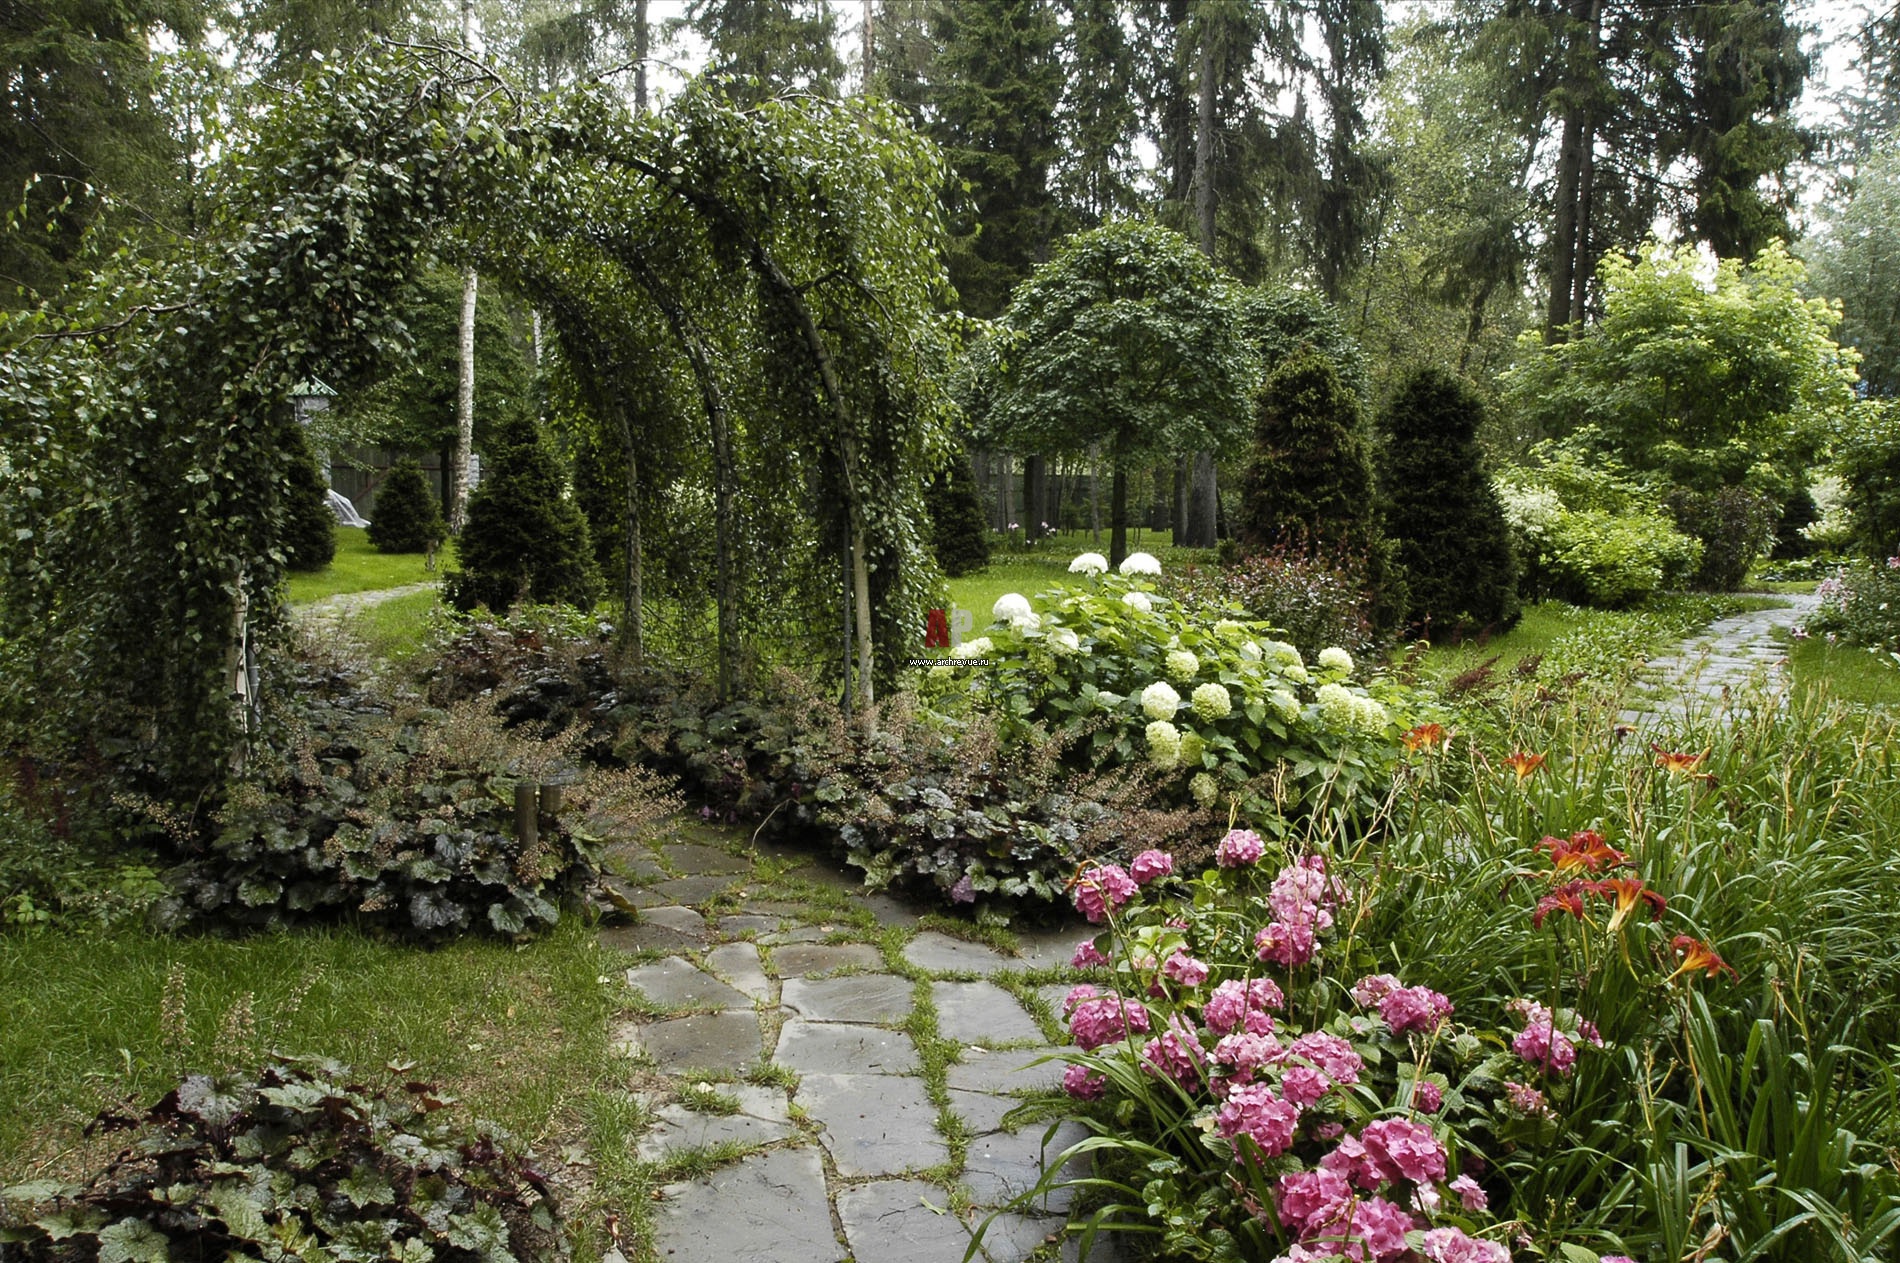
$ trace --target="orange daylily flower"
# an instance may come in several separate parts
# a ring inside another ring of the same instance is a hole
[[[1591,830],[1583,830],[1574,834],[1567,840],[1549,836],[1542,839],[1539,847],[1548,852],[1552,862],[1552,877],[1586,870],[1593,873],[1602,871],[1606,867],[1615,867],[1629,862],[1629,856],[1609,846],[1601,834]]]
[[[1710,978],[1721,972],[1726,971],[1733,980],[1738,980],[1738,974],[1708,945],[1688,935],[1677,935],[1671,941],[1671,948],[1681,959],[1680,965],[1665,981],[1671,981],[1685,973],[1701,970]]]
[[[1449,748],[1451,736],[1444,726],[1435,722],[1421,723],[1402,735],[1401,740],[1408,753],[1414,753],[1422,749],[1437,747]]]
[[[1594,882],[1588,887],[1592,892],[1616,904],[1607,928],[1611,932],[1617,931],[1639,903],[1648,904],[1652,920],[1660,920],[1666,907],[1666,898],[1657,891],[1648,888],[1641,878],[1625,877]]]
[[[1532,775],[1545,764],[1547,755],[1533,754],[1522,751],[1515,751],[1503,759],[1503,763],[1515,773],[1520,783]]]
[[[1707,752],[1697,754],[1693,753],[1664,751],[1661,746],[1653,743],[1651,747],[1656,757],[1656,766],[1673,774],[1682,775],[1694,775],[1708,778],[1708,774],[1700,773],[1699,769],[1707,757]]]
[[[1538,901],[1531,920],[1534,928],[1541,929],[1546,918],[1553,912],[1566,912],[1579,921],[1585,918],[1583,895],[1588,888],[1582,881],[1573,881],[1555,887]]]

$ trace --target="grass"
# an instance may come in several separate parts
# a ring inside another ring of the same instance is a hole
[[[1788,660],[1796,706],[1823,697],[1850,704],[1900,706],[1900,663],[1885,652],[1846,645],[1830,645],[1820,639],[1808,639],[1791,644]]]
[[[454,564],[453,541],[438,553],[436,572],[427,571],[423,554],[384,554],[372,547],[363,528],[336,527],[337,551],[332,563],[319,572],[290,574],[288,581],[288,599],[292,605],[303,605],[331,596],[386,589],[439,580],[442,571]]]
[[[1075,556],[1088,550],[1108,554],[1108,532],[1105,527],[1098,545],[1087,531],[1065,531],[1025,551],[992,551],[990,563],[981,571],[948,581],[952,602],[976,614],[976,632],[988,621],[989,612],[997,597],[1012,591],[1033,598],[1038,592],[1069,582],[1068,566]],[[1191,562],[1206,564],[1214,555],[1208,550],[1174,548],[1171,532],[1129,529],[1128,550],[1150,552],[1159,558],[1167,571]]]
[[[551,936],[521,948],[471,938],[428,949],[378,942],[348,930],[311,930],[238,939],[160,937],[132,929],[87,934],[52,932],[0,935],[0,1168],[8,1180],[84,1177],[123,1140],[83,1136],[84,1125],[102,1108],[126,1101],[150,1105],[191,1071],[254,1070],[271,1051],[332,1056],[387,1087],[403,1078],[425,1077],[461,1100],[457,1109],[498,1122],[552,1165],[568,1147],[585,1141],[594,1154],[629,1149],[646,1120],[627,1095],[628,1064],[611,1051],[608,1030],[615,998],[599,980],[612,964],[588,926],[571,917]],[[625,1188],[599,1169],[587,1195],[566,1198],[569,1214],[597,1241],[600,1207],[633,1203],[645,1190]],[[398,1079],[385,1067],[411,1065]]]

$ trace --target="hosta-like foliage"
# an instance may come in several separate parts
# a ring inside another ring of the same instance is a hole
[[[43,1181],[0,1190],[0,1205],[11,1204],[25,1222],[0,1228],[6,1256],[36,1263],[74,1263],[89,1259],[155,1263],[169,1259],[322,1258],[349,1263],[394,1259],[417,1263],[526,1263],[558,1257],[561,1242],[556,1204],[544,1178],[508,1147],[508,1138],[490,1126],[454,1127],[443,1111],[452,1101],[426,1082],[411,1082],[396,1096],[369,1089],[337,1062],[280,1058],[253,1079],[228,1080],[195,1073],[139,1117],[107,1113],[94,1125],[108,1132],[132,1132],[121,1154],[82,1187]]]

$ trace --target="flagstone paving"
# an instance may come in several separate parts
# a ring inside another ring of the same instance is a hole
[[[1795,626],[1818,608],[1818,598],[1809,593],[1779,596],[1782,604],[1718,619],[1670,651],[1648,661],[1638,677],[1651,700],[1644,708],[1624,711],[1620,721],[1640,730],[1653,731],[1688,718],[1721,715],[1761,704],[1784,705],[1788,690],[1787,639]]]
[[[1087,931],[1079,924],[1018,935],[1014,954],[921,924],[923,911],[857,888],[838,866],[782,848],[749,849],[742,838],[683,819],[668,838],[620,844],[606,856],[620,905],[637,919],[601,930],[602,945],[633,956],[613,983],[626,1002],[614,1038],[661,1087],[641,1095],[649,1125],[633,1156],[654,1166],[660,1189],[652,1220],[652,1256],[663,1263],[840,1263],[956,1263],[987,1220],[979,1258],[1000,1263],[1076,1257],[1075,1240],[1061,1236],[1069,1201],[1065,1190],[998,1214],[1042,1178],[1044,1161],[1084,1137],[1082,1129],[1035,1107],[1060,1089],[1058,1012],[1070,953]],[[1111,1262],[1122,1257],[1113,1238],[1102,1238],[1089,1258]],[[666,1182],[674,1171],[704,1173]]]

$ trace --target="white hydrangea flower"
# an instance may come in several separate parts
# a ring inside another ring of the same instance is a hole
[[[1177,712],[1180,702],[1179,693],[1164,681],[1156,681],[1142,691],[1140,702],[1142,710],[1151,720],[1163,721],[1172,719]]]
[[[1230,640],[1238,638],[1245,634],[1245,629],[1241,624],[1233,620],[1224,618],[1216,621],[1214,631],[1218,634]]]
[[[1135,552],[1126,556],[1120,564],[1119,571],[1123,576],[1134,576],[1138,575],[1159,576],[1162,572],[1158,559],[1145,552]]]
[[[1261,648],[1264,659],[1277,667],[1304,667],[1303,660],[1298,648],[1287,642],[1275,640],[1265,641]]]
[[[1200,766],[1205,752],[1205,741],[1192,729],[1182,731],[1180,761],[1184,766],[1195,767]]]
[[[953,668],[945,664],[935,664],[928,670],[928,678],[933,681],[940,682],[953,676],[955,672]]]
[[[1194,775],[1190,781],[1189,788],[1190,795],[1196,803],[1203,807],[1211,806],[1218,796],[1218,786],[1213,776],[1204,771]]]
[[[993,605],[992,616],[994,622],[1009,623],[1018,618],[1032,614],[1032,607],[1027,598],[1017,593],[1010,592],[999,596]]]
[[[1040,630],[1041,624],[1041,617],[1032,611],[1025,614],[1019,614],[1009,619],[1011,626],[1019,630],[1028,631]]]
[[[1347,650],[1337,646],[1333,646],[1322,650],[1317,657],[1317,665],[1325,670],[1342,674],[1350,674],[1353,669],[1353,661]]]
[[[965,658],[987,658],[995,649],[989,637],[978,637],[964,642],[956,648],[957,656]]]
[[[1178,766],[1181,760],[1181,734],[1173,724],[1164,720],[1157,720],[1148,724],[1146,730],[1147,747],[1150,760],[1158,769],[1165,771]]]
[[[1296,663],[1282,666],[1279,672],[1285,679],[1298,684],[1306,684],[1311,682],[1312,677],[1304,665]]]
[[[1167,653],[1165,659],[1165,668],[1170,677],[1183,681],[1190,680],[1198,674],[1200,663],[1198,657],[1191,651],[1183,649],[1174,649]]]
[[[1102,554],[1094,552],[1085,552],[1074,558],[1068,568],[1069,572],[1091,577],[1105,573],[1109,568],[1107,560]]]
[[[1069,628],[1057,627],[1048,632],[1047,641],[1051,650],[1060,653],[1074,653],[1080,649],[1079,637],[1076,632]]]
[[[1148,594],[1138,591],[1131,591],[1124,594],[1122,599],[1124,604],[1129,607],[1142,612],[1153,612],[1153,602]]]
[[[1291,724],[1297,722],[1301,714],[1301,705],[1295,694],[1286,690],[1275,690],[1270,696],[1269,701],[1284,723]]]
[[[1383,704],[1368,696],[1360,696],[1356,701],[1355,726],[1368,733],[1377,733],[1383,730],[1388,722],[1388,714]]]
[[[1346,729],[1354,726],[1359,714],[1358,698],[1345,686],[1335,682],[1321,685],[1316,693],[1322,720],[1327,726],[1336,729]]]
[[[1209,682],[1199,685],[1192,691],[1191,702],[1194,711],[1203,721],[1212,722],[1231,714],[1232,702],[1229,692],[1222,684]]]
[[[1263,651],[1261,645],[1255,641],[1249,640],[1242,643],[1239,647],[1239,651],[1242,658],[1249,661],[1263,661]]]

